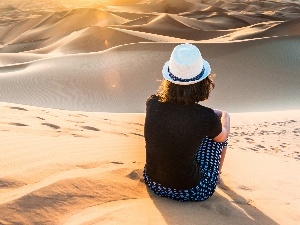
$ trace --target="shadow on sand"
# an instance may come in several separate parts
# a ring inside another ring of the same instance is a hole
[[[174,225],[212,225],[221,225],[225,224],[236,225],[275,225],[279,224],[273,220],[253,205],[251,205],[252,201],[239,195],[223,183],[209,200],[201,202],[180,202],[169,199],[156,196],[149,188],[147,189],[150,197],[156,207],[164,218],[167,224]],[[223,192],[221,196],[219,192]],[[224,194],[227,197],[222,196]]]

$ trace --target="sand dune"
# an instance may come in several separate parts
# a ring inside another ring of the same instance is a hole
[[[232,114],[233,122],[230,148],[224,170],[224,182],[210,200],[198,203],[182,203],[157,197],[147,190],[142,182],[142,169],[145,159],[143,132],[144,114],[128,114],[94,113],[58,110],[5,103],[1,103],[0,139],[6,150],[0,160],[1,173],[0,184],[1,223],[35,223],[48,224],[117,223],[129,224],[143,222],[161,224],[193,224],[203,218],[209,224],[238,224],[242,221],[246,224],[295,224],[299,221],[298,180],[293,178],[297,175],[299,153],[295,150],[300,144],[297,137],[299,124],[299,111]],[[289,181],[289,192],[284,192],[284,185],[274,185],[274,183],[282,184]],[[273,177],[274,168],[280,168]],[[252,133],[251,139],[246,133]],[[255,162],[255,167],[248,161]],[[11,138],[19,140],[14,142]],[[267,167],[265,162],[270,162]]]
[[[1,101],[72,110],[102,111],[111,112],[145,112],[145,100],[149,95],[157,90],[159,84],[157,80],[161,80],[161,69],[164,63],[168,60],[170,52],[176,44],[172,43],[141,43],[121,46],[97,53],[69,55],[44,59],[19,65],[2,66],[1,70],[6,72],[1,74],[0,93]],[[204,57],[214,65],[213,70],[217,75],[215,80],[217,87],[213,92],[210,100],[204,103],[209,106],[215,105],[233,112],[239,112],[293,109],[299,108],[299,86],[298,73],[300,66],[298,59],[300,41],[297,37],[286,37],[240,42],[211,44],[207,43],[197,44],[202,50]],[[227,93],[225,99],[222,93]]]
[[[140,38],[132,35],[127,35],[122,32],[110,28],[92,27],[87,29],[78,35],[70,41],[54,51],[54,53],[57,51],[62,52],[65,54],[83,52],[95,52],[105,50],[109,48],[114,48],[112,47],[128,44],[142,42],[149,42],[149,40],[144,38]],[[120,37],[118,38],[111,38],[113,37]]]
[[[274,3],[261,3],[257,1],[250,4],[246,4],[242,1],[233,3],[218,1],[202,1],[202,3],[194,1],[191,2],[183,1],[178,5],[169,1],[156,1],[150,2],[146,2],[133,5],[142,10],[124,9],[120,2],[107,11],[103,9],[92,9],[84,8],[67,11],[57,12],[49,12],[39,17],[26,20],[0,29],[0,38],[2,45],[0,52],[7,53],[33,51],[37,50],[38,53],[48,53],[63,45],[75,36],[82,35],[86,36],[86,29],[92,27],[104,27],[111,26],[125,30],[131,30],[140,32],[193,41],[208,40],[220,40],[225,41],[251,39],[278,36],[299,35],[297,12],[300,10],[299,5],[291,3],[282,3],[277,5]],[[93,47],[79,49],[75,52],[100,51],[105,49],[101,47],[96,47],[99,43],[99,38],[89,41]],[[274,13],[266,10],[270,5],[283,14],[279,17],[274,17]],[[262,27],[261,24],[275,24],[276,22],[277,26],[266,26]],[[154,11],[155,7],[161,8],[161,11]],[[128,44],[127,39],[123,42],[117,44]],[[76,40],[73,47],[67,47],[76,49]],[[135,43],[145,41],[137,39]],[[72,51],[67,51],[64,53],[75,53]],[[184,10],[181,12],[175,11],[177,9]],[[166,7],[170,9],[170,12],[165,10]],[[142,8],[147,7],[148,11]],[[242,14],[237,10],[242,10]],[[289,18],[291,14],[294,18]],[[77,35],[73,33],[81,32]],[[180,13],[180,16],[175,14]],[[112,47],[107,45],[107,48]]]
[[[107,6],[108,9],[114,10],[138,12],[153,13],[153,12],[164,13],[176,14],[189,11],[197,10],[198,8],[198,4],[202,5],[200,4],[202,3],[195,4],[191,3],[188,1],[184,0],[180,1],[164,0],[157,0],[152,1],[145,1],[147,2],[140,1],[140,4],[134,4],[136,3],[135,1],[132,5],[130,0],[128,4],[124,4],[125,1],[121,1],[120,5],[119,3],[114,5],[119,5],[118,7],[114,6]]]
[[[217,37],[229,33],[228,31],[213,31],[207,32],[200,30],[201,25],[195,26],[196,21],[191,21],[187,22],[188,19],[179,20],[180,17],[176,17],[172,15],[164,14],[144,25],[128,26],[124,25],[120,26],[115,26],[115,27],[128,29],[131,30],[161,35],[185,39],[193,41],[200,40],[205,40]],[[168,29],[164,28],[168,27]]]
[[[288,21],[284,22],[277,25],[257,34],[252,36],[247,38],[254,38],[269,37],[288,36],[299,36],[300,34],[300,19],[294,19],[296,20]]]
[[[12,53],[2,53],[1,55],[0,66],[14,65],[26,62],[29,62],[34,61],[39,59],[48,58],[48,56],[47,55],[37,54],[19,53],[16,57],[16,54]]]
[[[54,44],[49,45],[49,40],[45,41],[42,45],[35,46],[32,50],[26,52],[36,53],[40,53],[67,54],[71,54],[87,52],[96,52],[108,49],[117,46],[134,43],[143,42],[151,42],[149,39],[135,36],[124,33],[114,29],[102,27],[91,27],[74,32],[67,36],[56,41],[53,37],[51,40]],[[111,38],[113,37],[120,37],[118,38]]]
[[[113,14],[123,18],[127,19],[131,21],[133,21],[140,18],[145,17],[154,16],[154,18],[156,14],[154,13],[146,13],[130,12],[130,11],[128,12],[124,11],[126,12],[116,11],[109,11]]]
[[[56,37],[63,34],[65,36],[73,32],[87,27],[94,26],[98,26],[120,24],[128,21],[127,20],[111,14],[104,12],[93,10],[85,10],[81,14],[77,14],[75,9],[75,13],[71,13],[66,15],[54,24],[39,26],[40,21],[37,21],[34,25],[30,23],[24,25],[24,29],[31,25],[31,29],[26,31],[22,30],[22,34],[15,37],[15,33],[11,34],[7,33],[7,31],[3,31],[3,33],[6,33],[7,38],[4,38],[4,40],[9,39],[8,46],[8,50],[13,45],[22,44],[26,43],[29,47],[32,41],[39,41],[51,38],[52,37]],[[5,52],[5,47],[0,51]],[[16,50],[13,52],[18,52],[21,50]],[[26,51],[32,49],[24,49]],[[22,45],[21,49],[25,48]]]
[[[130,21],[128,23],[124,23],[123,25],[128,26],[143,25],[147,24],[153,21],[154,20],[156,20],[158,16],[156,15],[152,15],[150,16],[146,15]]]
[[[11,0],[0,3],[0,138],[1,146],[0,169],[0,224],[185,224],[237,224],[251,225],[300,224],[299,186],[300,132],[299,72],[300,68],[300,6],[297,1],[287,0],[278,1],[240,0],[231,1],[213,0],[117,0],[106,1],[90,0],[63,0],[31,1]],[[223,171],[223,183],[219,185],[214,196],[205,202],[182,203],[158,197],[148,190],[142,180],[142,170],[145,163],[145,145],[143,135],[146,97],[156,92],[162,78],[161,69],[175,46],[184,42],[193,43],[201,49],[202,56],[210,62],[215,78],[216,88],[204,105],[230,112],[232,123],[228,150]]]

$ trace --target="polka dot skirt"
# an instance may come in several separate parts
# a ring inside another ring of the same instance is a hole
[[[203,176],[200,182],[197,186],[190,189],[182,190],[171,188],[165,187],[160,184],[153,181],[151,179],[146,173],[146,168],[143,174],[145,182],[153,192],[159,196],[168,198],[180,201],[202,201],[207,199],[212,196],[215,191],[217,185],[218,179],[218,172],[222,150],[223,148],[227,146],[227,140],[224,142],[216,142],[211,139],[207,137],[202,141],[201,146],[197,152],[195,157],[200,166],[200,169]]]

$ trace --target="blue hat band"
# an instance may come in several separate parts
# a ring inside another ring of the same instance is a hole
[[[169,68],[168,66],[168,72],[170,77],[171,77],[173,81],[186,82],[196,81],[200,79],[201,79],[201,78],[205,72],[205,68],[203,66],[203,68],[200,74],[199,74],[192,78],[187,79],[183,79],[178,77],[171,73],[170,69]]]

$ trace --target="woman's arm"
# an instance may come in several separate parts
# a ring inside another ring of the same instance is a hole
[[[229,114],[226,111],[222,111],[221,117],[222,131],[219,135],[214,138],[213,140],[217,142],[223,142],[227,139],[230,132],[230,118]],[[215,110],[215,112],[218,116],[219,115],[221,111],[219,110]]]

